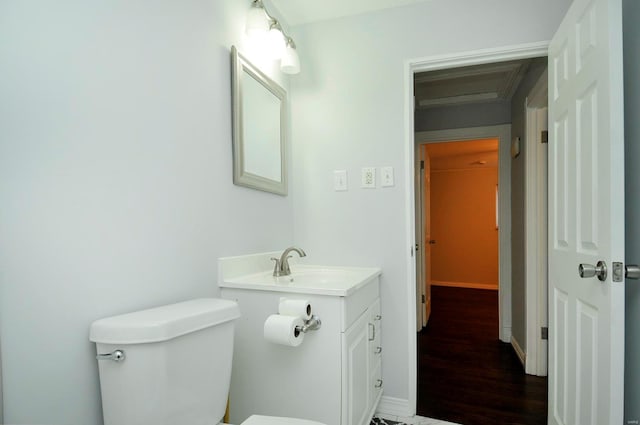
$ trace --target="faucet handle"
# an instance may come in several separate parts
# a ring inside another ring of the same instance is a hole
[[[273,275],[275,277],[279,277],[280,275],[280,259],[278,258],[272,257],[271,260],[274,261],[275,261]]]

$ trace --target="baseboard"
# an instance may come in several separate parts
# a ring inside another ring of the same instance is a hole
[[[506,326],[502,328],[502,332],[500,336],[500,339],[502,342],[509,343],[511,342],[512,333],[512,329],[510,326]]]
[[[526,367],[526,354],[517,341],[512,334],[511,339],[511,344],[515,351],[523,366],[524,367]]]
[[[388,415],[407,417],[413,416],[415,412],[412,412],[407,399],[402,399],[386,396],[382,396],[378,405],[376,412],[381,414]]]
[[[498,290],[498,284],[482,283],[464,282],[460,282],[438,281],[432,280],[431,283],[432,286],[437,286],[452,287],[472,289]]]

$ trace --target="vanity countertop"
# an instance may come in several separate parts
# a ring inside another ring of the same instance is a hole
[[[274,277],[271,270],[224,278],[219,281],[220,288],[231,288],[281,292],[325,295],[346,297],[375,280],[381,273],[381,268],[337,267],[295,264],[291,266],[291,275],[286,276]]]

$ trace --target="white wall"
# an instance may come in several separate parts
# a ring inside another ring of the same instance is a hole
[[[569,5],[570,0],[484,0],[436,0],[416,5],[354,17],[294,27],[296,43],[301,56],[303,72],[292,81],[292,133],[295,140],[293,180],[296,242],[305,248],[311,262],[382,266],[383,341],[385,352],[383,359],[384,394],[410,409],[408,349],[412,321],[407,316],[408,300],[414,289],[414,278],[406,266],[412,241],[406,240],[407,218],[404,143],[404,74],[406,61],[429,56],[547,40],[551,37]],[[360,168],[364,166],[394,166],[396,185],[392,188],[360,189]],[[332,186],[332,170],[345,169],[349,172],[349,192],[334,192]]]
[[[623,0],[624,72],[625,96],[625,236],[625,264],[640,264],[640,184],[640,170],[638,166],[640,155],[640,123],[637,118],[640,107],[640,83],[637,77],[640,73],[640,28],[638,24],[640,17],[640,3],[636,0]],[[625,423],[637,423],[640,419],[640,349],[640,282],[636,280],[626,280],[625,324]]]
[[[227,0],[45,1],[3,0],[0,4],[0,273],[0,325],[5,423],[86,425],[102,423],[94,345],[88,341],[88,326],[97,318],[190,298],[217,295],[217,257],[278,249],[293,243],[293,200],[232,185],[230,65],[230,45],[243,46],[244,17],[250,1]]]

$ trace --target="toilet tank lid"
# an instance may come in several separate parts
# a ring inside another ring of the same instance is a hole
[[[90,340],[97,343],[112,344],[135,344],[165,341],[179,336],[236,319],[241,316],[238,305],[235,301],[214,298],[202,298],[101,319],[93,322],[90,327]]]

